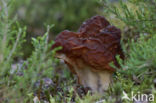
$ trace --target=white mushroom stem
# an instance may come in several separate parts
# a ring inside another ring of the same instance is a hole
[[[80,84],[81,84],[85,87],[90,87],[93,93],[99,92],[97,93],[102,93],[107,90],[112,80],[112,73],[108,71],[104,70],[106,71],[93,71],[93,67],[89,66],[86,64],[80,59],[78,59],[74,61],[70,60],[71,59],[65,56],[67,55],[61,54],[57,54],[56,57],[62,59],[67,62],[71,65],[72,65],[72,66],[76,73],[78,77]],[[96,70],[95,68],[94,70]]]

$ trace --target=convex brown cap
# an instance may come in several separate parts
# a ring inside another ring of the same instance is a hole
[[[74,61],[77,58],[82,60],[87,64],[93,67],[94,71],[101,71],[105,70],[112,71],[112,72],[116,70],[109,65],[110,62],[114,62],[115,65],[118,66],[118,64],[115,57],[118,53],[123,59],[123,54],[121,48],[120,42],[121,34],[120,29],[119,29],[114,26],[110,25],[110,24],[104,17],[100,16],[95,16],[85,21],[80,27],[78,31],[79,32],[73,32],[66,30],[62,32],[57,36],[55,40],[55,44],[52,47],[52,49],[57,47],[59,46],[63,47],[62,50],[61,50],[56,53],[62,53],[66,55],[69,58]]]

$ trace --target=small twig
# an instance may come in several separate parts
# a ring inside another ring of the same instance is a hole
[[[2,3],[4,7],[4,12],[6,16],[7,18],[8,16],[8,11],[7,2],[6,4],[5,0],[2,0]]]
[[[148,19],[150,20],[146,19],[148,20],[128,20],[133,22],[137,22],[150,21],[156,21],[156,19]]]
[[[3,59],[3,55],[6,45],[7,34],[9,30],[8,19],[8,11],[7,2],[6,4],[5,0],[1,0],[2,4],[2,9],[0,6],[0,10],[2,10],[3,8],[4,12],[4,20],[1,22],[5,25],[2,27],[3,32],[2,30],[3,35],[2,33],[3,37],[3,38],[1,42],[3,44],[1,48],[2,52],[2,54],[0,54],[0,62],[3,61],[4,57]]]
[[[18,33],[16,41],[7,59],[7,60],[11,60],[9,59],[11,58],[13,54],[16,49],[18,43],[22,32],[22,29],[20,28]]]
[[[4,22],[6,25],[4,29],[5,30],[3,36],[3,42],[2,40],[3,44],[5,44],[7,36],[8,28],[9,30],[8,19],[8,10],[7,3],[3,0],[2,1],[3,6],[4,10],[5,18],[6,21]]]

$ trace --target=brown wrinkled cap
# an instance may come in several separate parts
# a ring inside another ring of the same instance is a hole
[[[63,48],[62,50],[58,51],[58,53],[62,53],[66,55],[69,58],[73,60],[78,58],[82,60],[87,64],[91,66],[97,71],[101,71],[105,70],[112,71],[116,71],[108,64],[113,61],[116,66],[119,66],[116,60],[115,56],[118,54],[123,58],[123,55],[120,44],[120,37],[121,39],[120,33],[121,35],[120,29],[119,29],[114,26],[110,25],[110,24],[104,17],[100,16],[94,16],[83,23],[79,29],[78,32],[73,32],[66,30],[62,32],[57,36],[55,40],[55,44],[52,47],[52,49],[59,46],[62,46]]]

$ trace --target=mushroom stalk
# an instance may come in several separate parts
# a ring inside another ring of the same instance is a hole
[[[93,69],[89,69],[91,68],[86,66],[85,70],[82,71],[78,69],[77,68],[78,72],[76,73],[80,75],[80,84],[81,84],[86,87],[90,87],[93,93],[100,92],[98,93],[102,93],[107,90],[112,80],[112,73],[107,71],[103,71],[99,72],[101,71],[97,72],[91,70]],[[87,79],[84,79],[85,78]]]
[[[64,54],[57,54],[56,57],[65,61],[69,63],[70,64],[66,64],[70,67],[71,71],[74,71],[72,70],[73,68],[76,73],[74,74],[77,74],[79,84],[83,85],[85,87],[90,87],[90,89],[91,89],[93,93],[102,93],[107,90],[112,81],[112,72],[106,70],[102,71],[93,71],[96,70],[96,69],[88,65],[80,59],[77,59],[76,62],[71,60],[70,58],[66,57],[66,55]]]

